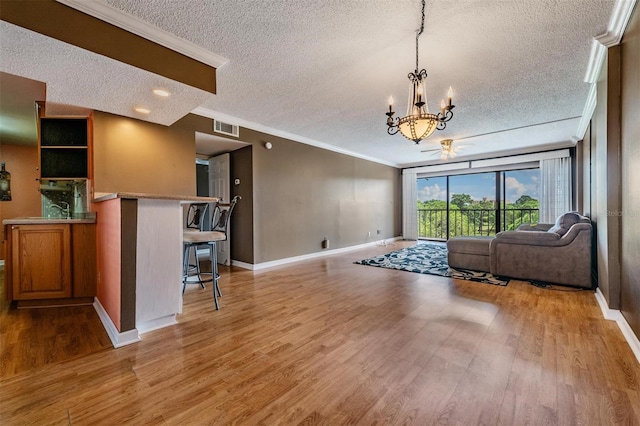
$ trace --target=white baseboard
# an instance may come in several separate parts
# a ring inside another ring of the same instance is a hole
[[[130,330],[123,333],[119,332],[104,308],[95,296],[93,305],[111,341],[114,348],[118,348],[127,345],[138,342],[141,340],[137,329]]]
[[[169,326],[177,324],[176,315],[174,314],[168,316],[141,323],[136,323],[136,328],[139,334],[141,334]]]
[[[599,288],[596,288],[595,297],[603,313],[604,319],[615,321],[620,329],[630,347],[640,364],[640,341],[633,331],[620,311],[609,308],[605,298]]]
[[[247,263],[235,260],[232,260],[232,265],[251,270],[260,270],[264,269],[296,262],[306,260],[333,255],[378,245],[384,244],[388,241],[402,240],[401,236],[390,238],[383,240],[371,242],[363,244],[336,249],[313,253],[281,259],[278,260],[254,264]]]

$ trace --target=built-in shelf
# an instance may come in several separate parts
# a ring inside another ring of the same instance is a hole
[[[89,178],[89,145],[88,119],[84,118],[56,118],[40,117],[40,172],[41,178],[69,179],[84,178]]]

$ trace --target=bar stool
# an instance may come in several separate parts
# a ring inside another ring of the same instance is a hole
[[[229,220],[237,202],[242,198],[239,196],[235,196],[230,203],[224,203],[218,202],[215,206],[212,214],[211,231],[191,232],[184,232],[184,238],[185,244],[191,244],[195,245],[208,244],[210,253],[209,254],[212,270],[213,294],[216,310],[219,310],[219,306],[218,297],[222,297],[218,282],[220,277],[218,271],[216,242],[227,240]]]
[[[204,203],[191,203],[188,209],[186,219],[186,225],[183,231],[183,295],[187,284],[188,283],[200,284],[203,289],[205,288],[204,282],[201,277],[201,272],[197,254],[197,248],[200,244],[191,242],[188,234],[204,232],[205,216],[210,204]],[[195,270],[198,281],[189,281],[188,278],[193,275],[190,273]],[[194,264],[190,264],[191,253],[193,252],[195,261]]]

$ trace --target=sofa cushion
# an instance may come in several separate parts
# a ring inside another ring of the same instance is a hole
[[[561,236],[565,235],[569,230],[570,227],[575,224],[581,222],[582,216],[575,212],[568,212],[558,217],[553,227],[548,230],[548,232],[557,234]]]
[[[489,256],[489,247],[492,237],[455,237],[447,240],[447,248],[449,252],[464,254],[478,255],[485,256]]]

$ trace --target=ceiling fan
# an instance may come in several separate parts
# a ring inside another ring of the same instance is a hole
[[[441,160],[452,159],[456,157],[459,149],[466,147],[471,145],[465,145],[453,146],[453,139],[446,139],[440,141],[441,148],[434,148],[420,151],[423,152],[429,152],[436,151],[431,155],[436,155],[439,151]]]

